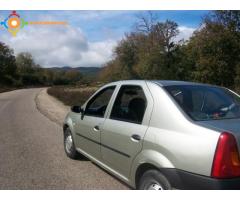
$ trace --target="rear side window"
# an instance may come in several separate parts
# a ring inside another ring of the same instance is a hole
[[[171,95],[185,112],[194,120],[200,121],[204,120],[231,119],[240,117],[240,97],[226,89],[218,87],[210,86],[188,85],[177,85],[175,86],[165,86],[165,88]]]
[[[143,119],[147,104],[146,98],[143,90],[140,86],[126,85],[120,88],[119,92],[115,101],[113,107],[110,117],[112,119],[140,124],[141,124]]]
[[[115,87],[116,86],[112,86],[107,88],[106,88],[97,93],[89,102],[87,105],[86,109],[84,114],[86,115],[98,117],[104,117],[105,112],[111,97],[114,91]]]

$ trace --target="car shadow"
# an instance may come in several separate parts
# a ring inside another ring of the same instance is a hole
[[[125,186],[126,186],[126,189],[135,189],[133,188],[132,188],[120,179],[116,177],[102,167],[98,165],[89,159],[85,156],[81,154],[80,154],[76,160],[79,161],[84,161],[84,162],[88,161],[90,162],[98,168],[103,171],[110,176]]]
[[[89,159],[85,156],[81,154],[77,157],[78,158],[75,160],[81,161],[90,161],[90,159]]]
[[[132,190],[134,188],[132,188],[120,179],[116,177],[106,170],[100,166],[95,163],[91,161],[93,164],[101,170],[105,172],[106,173],[119,182],[125,186],[126,186],[126,189],[128,189]]]

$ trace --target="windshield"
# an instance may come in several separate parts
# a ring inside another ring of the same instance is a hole
[[[184,111],[194,120],[199,121],[206,120],[210,120],[229,119],[240,118],[240,97],[229,90],[224,88],[217,87],[211,86],[187,85],[176,85],[174,86],[166,86],[164,87],[171,95]]]

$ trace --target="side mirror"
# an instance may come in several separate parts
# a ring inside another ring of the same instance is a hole
[[[83,113],[83,108],[82,110],[81,106],[72,106],[71,109],[72,112],[77,113]]]

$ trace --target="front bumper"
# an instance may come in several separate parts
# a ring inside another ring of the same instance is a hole
[[[177,189],[194,189],[199,190],[197,189],[208,190],[231,190],[240,189],[240,176],[239,178],[225,179],[217,179],[192,173],[177,169],[160,169],[161,173],[165,175],[169,181],[172,186],[173,187]]]

